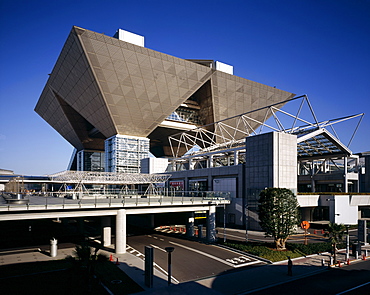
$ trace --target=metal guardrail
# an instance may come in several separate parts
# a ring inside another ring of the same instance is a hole
[[[2,194],[3,199],[0,203],[0,211],[45,210],[60,209],[99,208],[122,207],[133,207],[183,205],[206,204],[210,202],[221,204],[230,204],[230,193],[220,192],[181,192],[177,191],[166,194],[149,194],[139,193],[131,194],[128,192],[115,194],[111,192],[107,192],[103,194],[80,192],[67,193],[65,192],[51,192],[35,195],[23,195],[17,199],[22,202],[7,202],[11,194],[7,193]]]

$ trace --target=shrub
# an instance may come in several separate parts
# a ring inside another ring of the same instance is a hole
[[[330,252],[332,248],[331,244],[327,242],[319,243],[312,243],[307,245],[299,244],[287,243],[287,251],[275,251],[273,243],[255,242],[248,242],[248,243],[240,241],[229,241],[225,243],[220,243],[230,247],[242,251],[246,252],[253,255],[267,259],[273,262],[281,261],[287,259],[287,256],[294,258],[325,252]],[[346,246],[344,244],[340,244],[337,248],[342,248]]]

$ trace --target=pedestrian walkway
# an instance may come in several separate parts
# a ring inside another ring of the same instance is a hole
[[[277,263],[245,269],[234,270],[224,274],[195,281],[171,285],[167,288],[167,275],[155,268],[154,277],[153,288],[148,288],[144,283],[144,262],[141,256],[136,253],[114,254],[113,249],[100,250],[109,257],[112,255],[112,263],[114,263],[135,281],[145,290],[138,294],[159,294],[163,295],[170,294],[187,294],[191,295],[198,294],[246,294],[269,287],[316,274],[328,270],[328,264],[330,261],[330,255],[326,253],[319,255],[312,255],[307,257],[292,259],[293,263],[293,272],[292,276],[288,276],[288,272],[287,261],[282,261]],[[73,255],[74,245],[70,244],[58,249],[57,257],[50,257],[50,249],[44,249],[34,248],[0,251],[0,266],[9,264],[62,259],[69,255]],[[340,250],[336,258],[342,262],[340,267],[345,267],[345,250]],[[351,263],[356,263],[356,261],[361,261],[361,258],[356,260],[351,256]]]
[[[259,290],[285,283],[302,278],[317,274],[328,270],[328,265],[330,262],[330,253],[322,253],[324,254],[293,259],[292,277],[288,275],[288,260],[266,265],[243,270],[233,271],[219,276],[215,276],[191,282],[188,282],[160,289],[155,289],[139,293],[140,295],[149,294],[153,295],[180,294],[222,294],[228,295],[237,294],[249,294]],[[341,250],[337,255],[337,259],[342,262],[341,267],[346,267],[343,263],[345,260],[345,250]],[[349,263],[355,263],[362,260],[351,258],[353,260]],[[339,267],[333,265],[330,267]]]
[[[73,256],[73,252],[75,249],[75,244],[61,244],[58,249],[55,257],[50,257],[50,247],[37,248],[39,247],[31,248],[23,248],[4,250],[0,250],[0,266],[19,263],[38,262],[64,259],[69,255]],[[150,289],[144,285],[144,260],[138,256],[129,252],[122,254],[114,254],[113,246],[110,248],[106,248],[106,250],[99,250],[99,252],[112,258],[112,263],[114,263],[136,282],[145,290]],[[156,288],[167,287],[167,276],[162,272],[155,268],[153,284]]]

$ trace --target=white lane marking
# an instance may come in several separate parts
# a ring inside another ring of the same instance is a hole
[[[225,264],[231,267],[235,267],[235,265],[224,260],[220,258],[204,252],[179,244],[170,241],[169,243],[186,249],[192,251],[210,258]]]
[[[153,263],[155,267],[156,267],[161,271],[167,276],[168,276],[168,272],[166,271],[156,263],[155,262]],[[177,283],[179,283],[179,281],[175,278],[172,276],[171,275],[171,280]]]
[[[164,239],[160,238],[160,241],[164,241]]]
[[[344,291],[336,294],[337,295],[345,294],[346,293],[362,287],[368,284],[370,284],[370,282],[369,282],[362,284],[350,289]]]
[[[260,261],[257,260],[249,262],[243,264],[239,264],[234,266],[236,268],[242,267],[255,264],[262,262]]]
[[[142,258],[145,262],[145,255],[128,245],[127,244],[126,249],[130,248],[134,250],[131,252],[136,252],[139,253],[135,255],[138,256],[136,257],[143,256]],[[153,265],[158,268],[158,270],[162,272],[167,276],[168,276],[168,273],[161,267],[157,264],[158,263],[153,262]],[[179,282],[177,279],[172,276],[171,275],[171,280],[176,283],[178,284]],[[158,248],[160,249],[159,246]],[[164,251],[166,252],[165,249]],[[152,244],[151,246],[153,246]]]
[[[167,251],[163,249],[158,246],[151,244],[149,245],[152,246],[152,247],[162,251],[163,252],[167,253],[165,252]]]

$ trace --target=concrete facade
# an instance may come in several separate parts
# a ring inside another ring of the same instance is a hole
[[[296,136],[283,133],[273,132],[245,138],[246,140],[246,187],[251,190],[256,189],[260,191],[267,187],[286,188],[291,189],[295,194],[297,191],[297,159],[296,155],[297,143]]]

